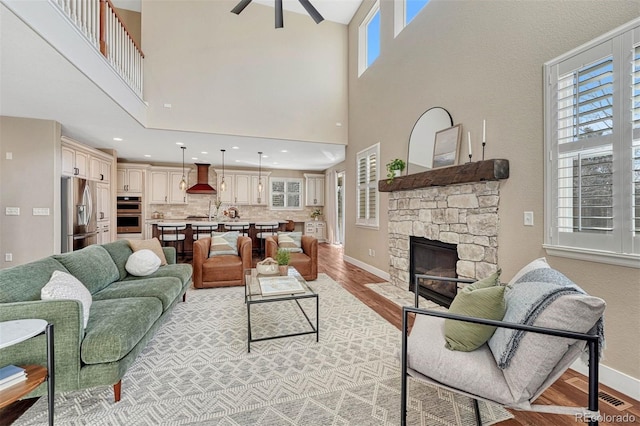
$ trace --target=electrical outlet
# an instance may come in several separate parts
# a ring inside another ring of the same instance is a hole
[[[12,253],[5,253],[5,261],[8,262],[12,262],[13,260]]]
[[[6,152],[6,157],[5,155],[6,160],[11,160],[13,159],[12,152]]]
[[[371,256],[374,257],[375,257],[375,250],[371,249]]]
[[[525,211],[524,214],[524,225],[527,226],[534,226],[534,216],[532,211]]]
[[[16,215],[16,216],[20,215],[20,208],[18,207],[6,207],[5,211],[5,215],[9,216],[12,215]]]
[[[48,216],[50,215],[50,211],[49,208],[33,208],[33,216]]]

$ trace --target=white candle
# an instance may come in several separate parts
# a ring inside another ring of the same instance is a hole
[[[486,143],[486,120],[483,120],[483,133],[482,142],[485,143]]]
[[[470,131],[468,131],[468,155],[471,156],[472,154],[471,140]]]

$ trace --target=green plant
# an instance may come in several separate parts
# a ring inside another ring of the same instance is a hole
[[[388,183],[392,182],[395,176],[395,171],[397,170],[401,172],[405,169],[406,163],[401,159],[396,158],[392,160],[386,164],[387,172]]]
[[[283,265],[288,265],[290,260],[290,252],[286,250],[282,249],[278,249],[276,255],[276,260],[278,264],[278,265],[282,266]]]

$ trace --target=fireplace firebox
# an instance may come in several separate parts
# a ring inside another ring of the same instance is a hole
[[[422,237],[410,236],[410,287],[411,291],[416,292],[416,285],[415,276],[421,274],[453,278],[457,278],[456,267],[458,259],[457,249],[456,245],[427,239]],[[457,284],[453,282],[435,280],[419,278],[417,283],[419,295],[427,299],[435,302],[442,306],[449,307],[457,293]]]

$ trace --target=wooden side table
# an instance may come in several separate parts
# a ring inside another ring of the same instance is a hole
[[[5,407],[31,392],[47,379],[48,391],[48,411],[49,425],[53,426],[54,422],[54,387],[55,383],[54,364],[54,354],[53,325],[42,319],[25,319],[19,320],[0,322],[0,349],[8,347],[44,333],[46,334],[47,348],[47,368],[37,365],[30,365],[24,366],[28,377],[25,381],[0,391],[0,409]]]

